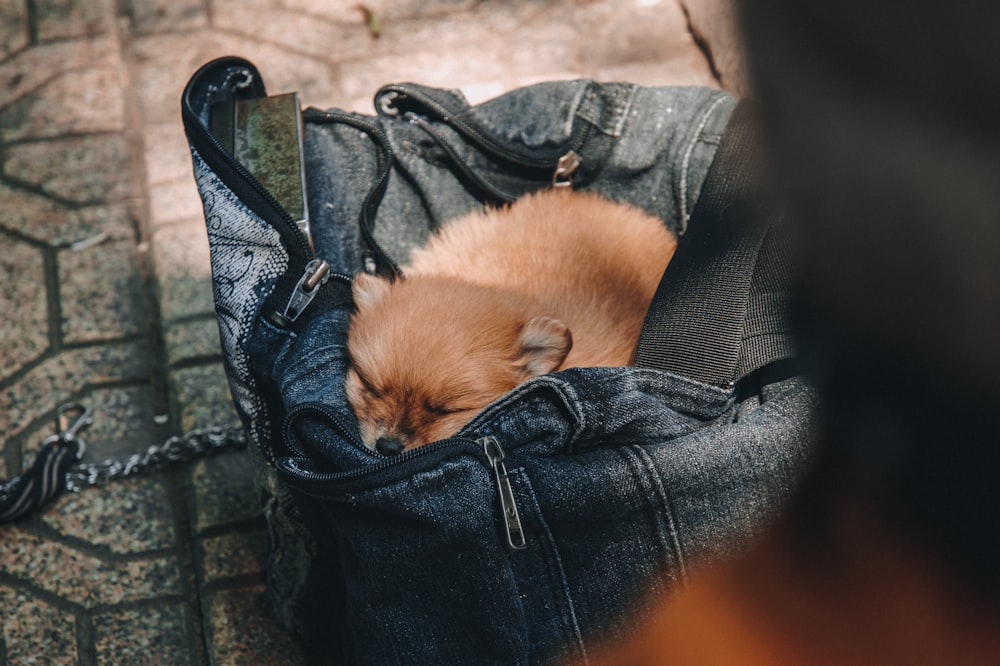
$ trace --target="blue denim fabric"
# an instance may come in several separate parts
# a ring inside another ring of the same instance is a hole
[[[531,380],[492,404],[454,438],[389,458],[362,447],[343,389],[350,304],[318,300],[293,325],[283,326],[266,316],[266,302],[300,262],[288,230],[261,205],[235,194],[241,187],[197,131],[204,122],[204,92],[246,63],[230,60],[205,67],[184,94],[195,169],[209,227],[217,309],[233,397],[250,434],[270,536],[269,593],[280,618],[332,662],[377,664],[525,664],[586,655],[608,632],[628,632],[630,617],[647,596],[682,582],[692,569],[737,551],[764,528],[792,489],[805,459],[812,391],[797,377],[752,391],[702,384],[666,371],[634,368],[571,369]],[[567,80],[520,89],[476,107],[467,107],[458,93],[411,86],[412,100],[441,102],[466,133],[425,114],[437,137],[397,108],[367,119],[386,132],[396,161],[375,225],[376,240],[398,262],[442,222],[482,204],[482,196],[455,172],[454,154],[497,189],[513,196],[548,185],[556,160],[572,146],[584,159],[573,185],[638,205],[683,234],[735,100],[721,91],[701,88],[644,88],[632,85]],[[307,184],[316,252],[341,274],[361,271],[366,249],[356,220],[380,163],[372,136],[342,124],[307,124],[305,140]],[[501,503],[502,487],[485,452],[491,444],[501,448],[526,547],[511,549]],[[469,130],[504,149],[512,160],[534,155],[553,166],[515,166],[467,140]]]

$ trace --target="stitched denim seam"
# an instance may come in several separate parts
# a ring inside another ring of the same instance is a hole
[[[569,113],[567,113],[564,128],[564,136],[572,136],[575,123],[578,117],[585,122],[591,122],[581,111],[584,97],[592,89],[592,85],[583,85],[573,97],[569,107]]]
[[[631,445],[621,449],[623,455],[633,464],[640,476],[641,482],[644,486],[651,487],[654,491],[658,504],[650,497],[646,495],[654,512],[661,520],[654,521],[657,532],[661,534],[661,544],[673,551],[676,561],[677,577],[682,584],[687,582],[686,560],[680,540],[677,526],[675,522],[673,505],[658,473],[654,462],[641,446]],[[663,565],[670,565],[668,561]]]
[[[569,584],[561,558],[552,533],[546,521],[536,494],[530,480],[523,467],[510,471],[517,476],[529,496],[534,511],[534,517],[538,522],[551,555],[558,571],[558,581],[565,600],[573,636],[576,642],[583,660],[583,664],[589,664],[589,659],[576,614],[575,607]],[[553,574],[550,569],[549,574]]]

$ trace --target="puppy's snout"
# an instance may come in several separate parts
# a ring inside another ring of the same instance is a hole
[[[404,444],[401,439],[393,437],[379,437],[376,441],[375,447],[378,452],[384,455],[394,456],[402,452],[404,448]]]

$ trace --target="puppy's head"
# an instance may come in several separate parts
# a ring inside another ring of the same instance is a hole
[[[572,346],[570,331],[563,322],[539,312],[534,303],[495,289],[473,285],[442,277],[416,276],[393,282],[361,273],[354,282],[353,293],[356,309],[348,333],[348,350],[352,362],[346,378],[346,395],[358,418],[365,445],[385,451],[419,446],[454,435],[489,403],[528,379],[558,369]]]

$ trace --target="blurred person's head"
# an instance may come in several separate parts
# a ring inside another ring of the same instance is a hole
[[[993,415],[1000,400],[1000,84],[1000,4],[984,2],[766,0],[742,3],[741,12],[754,90],[762,105],[775,177],[803,243],[801,318],[807,356],[813,361],[824,395],[822,450],[812,498],[818,511],[851,493],[912,539],[922,540],[977,583],[1000,583],[994,562],[1000,555],[1000,529],[992,512],[1000,505],[1000,484],[993,479],[1000,466],[1000,441]]]

